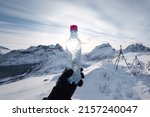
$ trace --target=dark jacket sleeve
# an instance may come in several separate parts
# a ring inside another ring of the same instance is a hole
[[[54,86],[50,94],[47,98],[49,100],[71,100],[71,98],[75,91],[77,86],[76,85],[72,85],[68,83],[63,82],[65,83],[61,84],[62,85],[56,85],[55,88]]]

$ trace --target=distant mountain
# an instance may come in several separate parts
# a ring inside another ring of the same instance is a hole
[[[58,44],[54,45],[50,45],[48,46],[42,45],[36,46],[32,46],[26,49],[14,50],[13,50],[8,53],[4,54],[0,56],[0,66],[23,65],[24,65],[28,64],[33,65],[35,69],[34,73],[36,74],[55,73],[64,69],[68,66],[69,66],[68,58],[66,53],[64,49]],[[91,61],[98,61],[106,59],[108,59],[116,57],[117,53],[117,51],[108,43],[106,43],[95,47],[92,51],[84,55],[82,55],[82,59],[81,60],[82,66],[86,66],[87,67],[89,66]],[[125,49],[125,51],[130,52],[135,52],[139,51],[141,52],[150,51],[150,49],[147,47],[146,47],[141,44],[132,44]],[[0,47],[4,50],[8,50],[10,49]]]
[[[16,50],[14,50],[6,54],[1,56],[0,59],[0,66],[7,65],[13,65],[30,64],[36,64],[37,69],[39,69],[41,74],[44,73],[49,73],[50,71],[59,70],[66,67],[67,63],[67,59],[66,54],[62,47],[58,44],[54,45],[50,45],[48,46],[42,45],[36,46],[32,46],[26,49]]]
[[[139,43],[135,43],[137,44],[132,44],[127,47],[124,51],[127,52],[150,52],[150,48],[143,45]]]
[[[7,53],[11,51],[11,50],[5,47],[1,46],[0,47],[0,55],[6,54]]]
[[[116,52],[117,51],[113,48],[112,47],[109,43],[106,43],[95,47],[90,53],[86,55],[89,60],[100,60],[108,58],[114,57],[114,56]]]

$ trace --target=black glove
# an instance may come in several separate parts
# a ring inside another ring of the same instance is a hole
[[[79,82],[78,84],[72,83],[71,85],[68,81],[68,77],[69,79],[73,74],[73,70],[71,69],[65,69],[62,74],[59,78],[56,84],[56,86],[54,86],[49,96],[45,98],[42,99],[45,100],[71,100],[71,98],[75,91],[78,85],[80,88],[83,84],[83,80],[82,79],[84,78],[84,74],[82,73],[83,69],[81,67],[81,78],[82,78]]]

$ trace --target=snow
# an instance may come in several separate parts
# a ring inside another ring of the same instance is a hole
[[[123,72],[124,71],[120,71],[121,73],[116,72],[114,68],[115,66],[111,63],[107,62],[109,63],[106,64],[107,61],[102,61],[105,62],[105,67],[100,63],[95,63],[100,65],[96,67],[95,65],[93,66],[91,66],[91,68],[94,67],[94,71],[93,69],[90,73],[86,74],[86,78],[87,78],[84,85],[80,90],[79,87],[75,95],[79,96],[82,100],[82,98],[85,99],[131,99],[136,97],[130,97],[126,95],[126,90],[125,90],[128,85],[131,89],[131,86],[130,86],[133,81],[131,80],[134,80],[130,78],[128,74]],[[83,93],[84,92],[86,93]]]
[[[136,44],[132,44],[127,47],[124,51],[127,52],[150,52],[150,48],[147,47],[139,43],[134,43]]]
[[[150,52],[127,52],[123,54],[127,60],[128,64],[131,65],[136,55],[142,65],[143,69],[140,69],[138,74],[134,76],[132,69],[128,70],[127,66],[123,60],[120,61],[119,66],[117,72],[115,69],[115,62],[117,58],[117,54],[115,50],[108,44],[104,44],[99,46],[98,46],[92,51],[88,54],[82,56],[82,65],[84,68],[84,75],[85,73],[84,83],[82,87],[78,87],[72,98],[72,99],[77,100],[100,100],[109,99],[118,100],[123,99],[127,100],[146,99],[150,99],[150,71],[147,70],[145,66],[148,62],[150,58]],[[20,57],[19,62],[15,61],[14,56],[16,56],[9,53],[4,56],[5,60],[0,65],[10,65],[14,63],[17,64],[29,62],[32,63],[34,58],[36,62],[41,62],[38,65],[39,69],[31,72],[27,77],[21,80],[14,82],[0,85],[0,99],[10,99],[41,100],[43,97],[48,96],[63,70],[68,63],[67,62],[65,51],[61,49],[56,49],[51,51],[52,47],[54,48],[57,46],[47,46],[45,47],[41,46],[39,47],[31,47],[26,50],[19,50],[25,52],[32,52],[28,53],[28,57],[19,53]],[[98,56],[106,56],[103,58],[98,58]],[[9,54],[8,62],[6,59]],[[26,60],[22,59],[25,57]],[[39,61],[42,59],[42,62]],[[41,57],[41,53],[43,53],[42,55]],[[13,60],[13,62],[9,61]]]
[[[116,53],[115,49],[113,49],[109,43],[106,43],[99,46],[96,46],[90,53],[86,55],[89,60],[100,60],[108,58],[110,58],[114,57],[115,53]]]
[[[0,55],[6,54],[7,53],[11,51],[10,49],[0,46]]]
[[[53,74],[55,75],[47,75],[39,77],[31,77],[27,79],[21,80],[20,81],[8,84],[7,84],[0,86],[0,99],[10,99],[14,100],[19,99],[42,99],[43,97],[44,96],[48,94],[46,93],[51,91],[49,90],[52,89],[52,88],[55,84],[55,79],[53,82],[53,77],[57,76],[57,74]]]
[[[65,56],[65,54],[63,50],[60,45],[56,44],[57,45],[44,46],[40,45],[36,47],[35,45],[35,47],[33,46],[25,50],[14,50],[2,56],[0,59],[1,66],[4,65],[13,65],[35,63],[39,63],[44,61],[44,62],[48,60],[46,59],[50,59],[50,60],[54,59],[58,57]]]

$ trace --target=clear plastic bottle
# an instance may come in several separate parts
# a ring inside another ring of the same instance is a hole
[[[66,48],[69,56],[70,66],[73,70],[74,72],[75,73],[71,76],[73,77],[70,77],[68,81],[69,81],[70,85],[71,84],[74,82],[76,84],[80,81],[81,75],[80,76],[81,61],[80,62],[81,58],[81,42],[79,38],[78,37],[77,33],[78,29],[77,25],[71,25],[70,28],[70,37],[67,41]]]

